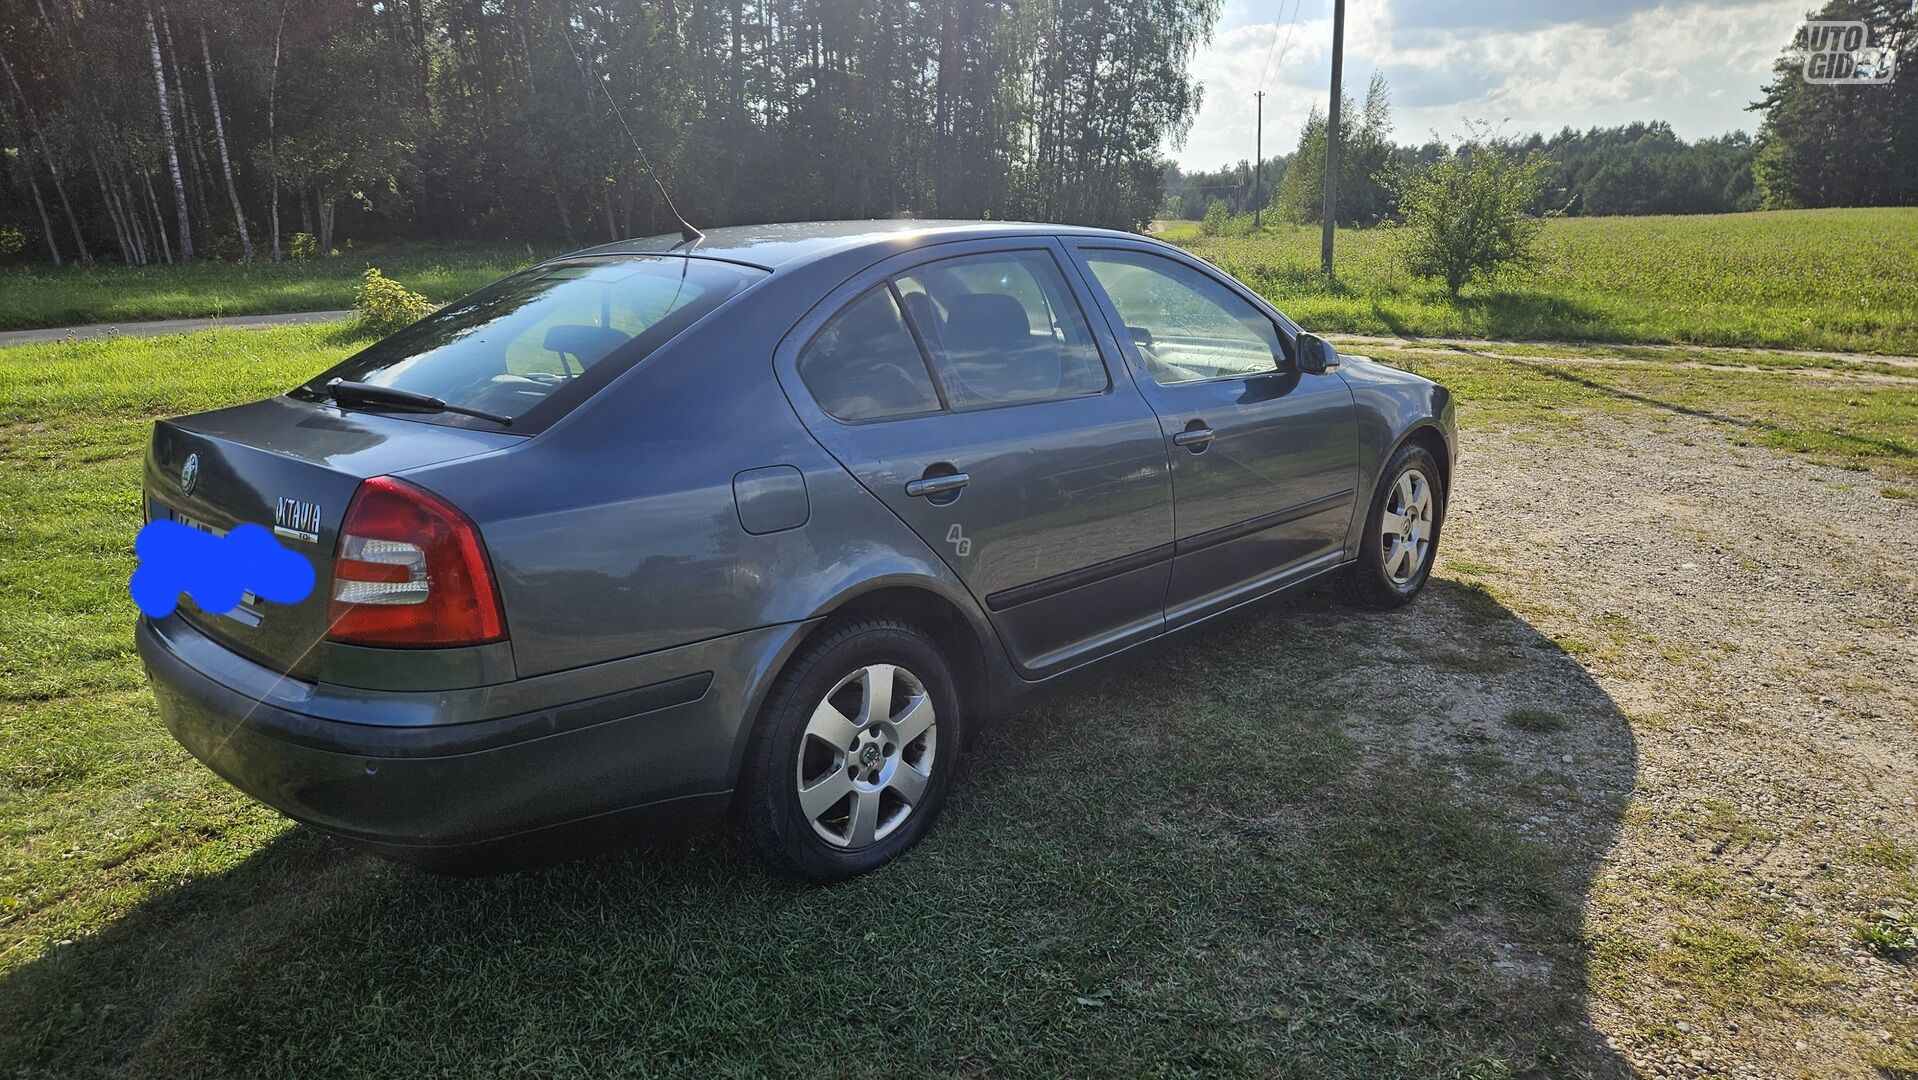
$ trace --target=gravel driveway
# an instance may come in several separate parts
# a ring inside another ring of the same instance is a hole
[[[1626,722],[1553,722],[1551,687],[1489,677],[1487,700],[1433,710],[1408,734],[1412,742],[1456,749],[1478,727],[1503,728],[1502,751],[1531,757],[1537,775],[1570,774],[1573,787],[1535,800],[1540,811],[1527,827],[1589,851],[1585,971],[1591,1023],[1629,1067],[1654,1075],[1913,1075],[1883,1063],[1909,1061],[1918,1037],[1918,990],[1913,967],[1860,945],[1853,930],[1909,888],[1918,828],[1918,503],[1885,495],[1870,474],[1827,467],[1731,443],[1731,428],[1696,417],[1650,411],[1582,418],[1574,432],[1468,431],[1439,574],[1486,590],[1577,660]],[[1444,636],[1443,609],[1434,607],[1430,634]],[[1544,733],[1513,739],[1512,724]]]

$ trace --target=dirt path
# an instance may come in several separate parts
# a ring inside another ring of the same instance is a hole
[[[1584,350],[1611,348],[1624,348],[1685,353],[1762,355],[1823,360],[1862,364],[1876,364],[1918,369],[1918,357],[1897,355],[1757,347],[1618,342],[1543,340],[1508,341],[1466,338],[1353,335],[1335,333],[1328,335],[1341,344],[1388,347],[1396,349],[1417,349],[1421,347],[1461,347],[1474,351],[1486,348],[1495,349],[1504,344]]]
[[[1911,1076],[1885,1067],[1918,1054],[1918,984],[1912,968],[1861,946],[1853,928],[1910,889],[1918,829],[1918,504],[1881,495],[1873,477],[1730,445],[1723,426],[1693,417],[1588,417],[1579,438],[1468,431],[1439,574],[1483,586],[1579,660],[1630,723],[1622,738],[1636,759],[1617,840],[1595,866],[1585,914],[1592,1021],[1630,1064],[1652,1075]],[[1604,797],[1568,800],[1562,829],[1595,823]],[[1545,739],[1537,767],[1574,769],[1573,758]],[[1429,724],[1457,724],[1456,715],[1435,713]],[[1434,730],[1427,739],[1440,745],[1457,734]]]
[[[1842,366],[1765,366],[1738,362],[1734,357],[1751,355],[1740,350],[1694,350],[1707,359],[1661,360],[1621,356],[1540,356],[1498,351],[1500,343],[1486,342],[1468,349],[1471,357],[1553,367],[1603,367],[1648,368],[1660,370],[1701,370],[1769,375],[1812,380],[1829,380],[1899,385],[1918,383],[1918,362],[1907,362],[1906,358],[1875,357],[1862,354],[1803,354],[1840,359]],[[1456,357],[1456,349],[1415,345],[1395,346],[1391,354],[1427,357]]]

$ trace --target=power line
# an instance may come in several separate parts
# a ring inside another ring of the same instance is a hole
[[[1279,22],[1275,19],[1271,45],[1268,48],[1268,55],[1262,69],[1258,90],[1263,91],[1270,73],[1275,48],[1281,62],[1289,46],[1290,37],[1299,17],[1302,0],[1294,0],[1292,19],[1286,25],[1285,41],[1282,47],[1279,42]],[[1280,0],[1280,19],[1284,18],[1284,0]]]

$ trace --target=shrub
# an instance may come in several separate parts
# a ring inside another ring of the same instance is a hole
[[[317,240],[312,234],[304,232],[295,232],[290,239],[288,249],[288,256],[295,260],[305,260],[317,253]]]
[[[12,226],[0,226],[0,256],[11,256],[19,253],[24,249],[26,242],[25,234],[20,228]]]
[[[1228,208],[1223,200],[1215,200],[1207,207],[1200,224],[1201,234],[1208,237],[1221,236],[1227,229],[1230,219]]]
[[[1404,220],[1400,255],[1408,271],[1417,276],[1442,280],[1454,299],[1467,282],[1531,264],[1541,219],[1527,215],[1526,208],[1541,191],[1549,159],[1539,151],[1519,153],[1484,138],[1463,144],[1447,156],[1416,172],[1395,171],[1388,182],[1398,197]]]
[[[422,295],[385,276],[376,268],[368,268],[354,294],[354,306],[360,326],[372,332],[386,335],[420,320],[433,312],[434,306]]]
[[[236,232],[205,232],[198,238],[200,242],[197,254],[201,258],[224,262],[238,262],[243,254]]]

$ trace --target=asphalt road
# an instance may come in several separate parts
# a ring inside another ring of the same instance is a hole
[[[0,332],[0,347],[108,337],[116,335],[133,336],[154,336],[195,332],[216,328],[231,329],[257,329],[276,326],[346,320],[354,315],[352,311],[318,311],[255,315],[157,320]]]

